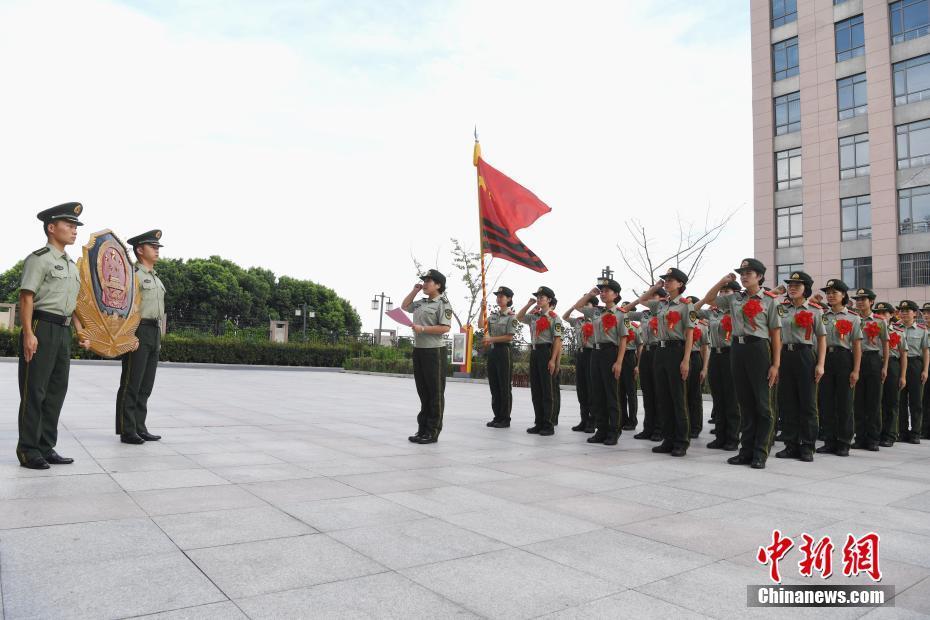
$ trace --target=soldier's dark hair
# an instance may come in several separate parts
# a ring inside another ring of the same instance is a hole
[[[804,291],[803,295],[805,299],[806,299],[810,298],[813,293],[812,288],[810,285],[805,284],[804,287]]]
[[[51,233],[49,230],[49,226],[50,224],[54,224],[54,220],[43,221],[43,231],[46,236],[47,237],[51,235]]]

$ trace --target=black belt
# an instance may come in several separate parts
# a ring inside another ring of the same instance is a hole
[[[646,351],[651,351],[655,349],[659,345],[653,344],[644,344],[643,346],[643,350]]]
[[[829,353],[842,352],[847,353],[851,353],[851,350],[840,346],[828,346],[827,348],[827,352]]]
[[[63,326],[70,326],[71,322],[71,316],[67,317],[42,310],[33,310],[33,318],[39,320]]]
[[[811,349],[813,345],[804,343],[789,343],[783,345],[783,350],[791,351],[800,350],[804,350]]]
[[[684,341],[680,340],[662,340],[656,345],[660,348],[677,347],[681,347],[684,345]]]
[[[759,341],[768,340],[757,336],[748,335],[744,336],[733,336],[733,342],[737,344],[745,344],[759,342]]]
[[[712,347],[711,350],[712,353],[721,354],[730,352],[730,347]]]
[[[551,347],[553,343],[538,343],[536,344],[531,344],[531,349],[535,350],[544,347]]]
[[[617,348],[618,346],[617,344],[613,343],[595,343],[594,348],[596,350],[611,348]]]
[[[922,360],[922,357],[920,356],[908,356],[907,360]]]
[[[869,350],[867,351],[862,351],[862,356],[872,354],[877,355],[881,352],[877,350]]]
[[[160,324],[158,320],[156,319],[141,319],[140,321],[140,325],[152,326],[153,327],[159,327],[160,329]]]

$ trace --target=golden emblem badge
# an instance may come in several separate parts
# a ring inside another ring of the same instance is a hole
[[[77,262],[81,283],[75,312],[83,325],[82,336],[91,340],[90,350],[104,357],[114,358],[134,349],[138,342],[135,333],[140,321],[138,288],[134,275],[133,265],[121,240],[109,228],[90,235],[89,241],[82,249],[82,256]]]

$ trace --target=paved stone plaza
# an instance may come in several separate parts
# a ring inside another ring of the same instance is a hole
[[[448,383],[444,431],[438,444],[421,446],[408,443],[418,405],[412,380],[320,372],[160,368],[148,428],[165,439],[142,446],[122,445],[113,433],[113,403],[119,367],[75,363],[57,451],[78,461],[38,472],[18,467],[14,454],[18,400],[15,363],[0,362],[0,406],[5,412],[0,431],[0,575],[4,618],[119,618],[157,614],[158,618],[491,617],[815,617],[824,611],[746,608],[746,584],[766,584],[768,570],[754,561],[756,548],[770,543],[773,527],[788,535],[831,534],[839,549],[833,560],[838,573],[846,533],[880,532],[883,582],[898,589],[895,608],[828,610],[828,617],[919,617],[930,612],[930,445],[902,445],[876,453],[855,451],[848,459],[818,455],[813,465],[772,459],[764,472],[725,464],[726,452],[705,450],[706,431],[683,460],[650,453],[651,444],[624,433],[617,447],[591,446],[569,428],[577,416],[574,392],[563,392],[563,418],[554,438],[525,434],[532,416],[528,389],[515,389],[513,428],[488,430],[489,396],[485,384]],[[801,583],[794,549],[781,566],[786,583]],[[829,584],[871,583],[834,575]]]

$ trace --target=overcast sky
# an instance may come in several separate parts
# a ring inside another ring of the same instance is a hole
[[[638,284],[622,266],[617,245],[630,243],[623,222],[636,216],[645,223],[659,255],[677,243],[676,213],[701,223],[709,207],[712,218],[740,209],[689,288],[699,295],[752,251],[752,155],[749,3],[633,0],[579,3],[499,0],[423,1],[172,0],[27,2],[0,0],[0,227],[0,270],[43,245],[34,213],[72,199],[85,204],[79,245],[94,231],[110,227],[125,239],[152,228],[164,229],[164,257],[203,257],[214,255],[330,286],[356,306],[366,331],[377,326],[377,313],[370,309],[371,294],[384,290],[398,304],[417,279],[411,256],[450,275],[450,299],[459,309],[464,303],[449,260],[450,236],[477,249],[478,224],[472,131],[477,124],[486,161],[538,194],[553,210],[519,235],[551,269],[542,275],[511,264],[499,280],[516,291],[518,307],[540,283],[552,287],[564,305],[592,286],[604,265],[612,265],[626,294]]]

